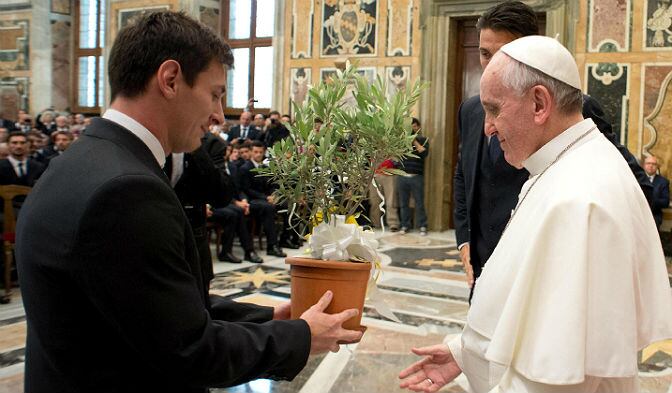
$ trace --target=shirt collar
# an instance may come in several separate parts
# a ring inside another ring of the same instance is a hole
[[[17,167],[18,163],[22,163],[26,164],[27,162],[27,158],[25,158],[22,160],[18,160],[13,157],[11,155],[7,157],[10,162],[15,167]]]
[[[164,167],[166,154],[158,139],[145,127],[134,119],[127,115],[119,111],[112,109],[107,109],[102,117],[123,127],[141,139],[150,150],[160,167]]]
[[[547,166],[551,164],[566,147],[573,142],[583,134],[596,125],[592,119],[588,118],[572,126],[548,142],[524,161],[523,166],[530,172],[530,176],[535,176],[542,172]]]

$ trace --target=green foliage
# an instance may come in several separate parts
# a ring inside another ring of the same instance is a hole
[[[287,125],[291,136],[279,142],[270,149],[271,159],[268,168],[259,167],[258,174],[271,178],[278,186],[275,196],[280,201],[286,201],[288,205],[303,221],[311,226],[315,224],[315,218],[322,216],[328,221],[332,213],[349,216],[354,214],[366,197],[376,169],[385,159],[399,160],[412,154],[411,110],[418,100],[425,84],[418,82],[397,93],[391,99],[386,98],[387,85],[379,78],[372,84],[358,73],[356,67],[348,64],[345,71],[338,71],[336,76],[326,83],[322,82],[309,90],[307,99],[303,106],[295,105],[294,126]],[[344,106],[344,99],[351,85],[355,107]],[[313,130],[316,117],[323,121],[323,127],[318,131]],[[404,173],[397,169],[394,174]]]

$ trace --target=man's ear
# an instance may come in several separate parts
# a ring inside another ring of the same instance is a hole
[[[541,85],[537,85],[532,87],[530,92],[534,107],[534,120],[537,125],[541,125],[545,123],[549,117],[553,106],[553,98],[549,90],[545,86]]]
[[[176,96],[178,88],[178,82],[182,75],[180,64],[174,60],[165,60],[159,67],[157,74],[157,83],[162,95],[168,99],[172,99]]]

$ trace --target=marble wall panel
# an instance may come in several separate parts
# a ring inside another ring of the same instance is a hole
[[[291,59],[306,59],[312,57],[313,36],[314,16],[314,6],[315,2],[312,0],[292,0],[291,39]]]
[[[628,107],[627,102],[629,87],[628,83],[629,65],[625,64],[611,63],[600,63],[598,64],[587,64],[586,69],[587,93],[597,100],[600,104],[605,112],[606,118],[612,125],[612,129],[624,145],[627,144],[627,129],[626,124]]]
[[[377,30],[378,0],[323,0],[322,19],[321,52],[322,57],[347,55],[352,56],[376,56]]]
[[[68,15],[72,14],[71,13],[71,0],[51,0],[51,12],[56,13]]]
[[[137,18],[149,12],[161,10],[168,10],[170,6],[166,5],[162,5],[156,6],[137,8],[121,9],[118,12],[118,22],[117,31],[121,30],[122,28],[131,23]]]
[[[27,70],[30,68],[29,43],[29,20],[6,20],[0,22],[0,72],[5,71],[12,71]]]
[[[386,52],[387,56],[412,56],[412,51],[413,13],[414,1],[410,0],[387,0],[388,15],[387,44]]]
[[[220,10],[216,8],[213,8],[201,6],[199,8],[199,20],[204,24],[209,27],[215,32],[220,33]]]
[[[70,106],[69,101],[71,85],[71,81],[70,77],[71,73],[70,53],[71,49],[71,23],[67,21],[51,21],[52,47],[52,87],[51,91],[52,97],[52,106],[57,110],[65,110]]]
[[[10,77],[0,78],[0,113],[8,118],[15,118],[15,114],[21,109],[29,111],[29,78],[25,77],[20,78]]]
[[[392,67],[385,67],[385,78],[387,85],[387,94],[389,98],[397,92],[397,91],[405,89],[409,82],[411,75],[411,66],[394,66]]]
[[[290,97],[293,102],[298,105],[302,105],[307,97],[308,90],[312,81],[312,68],[291,68],[291,79],[290,83],[291,89]]]
[[[669,28],[672,23],[672,2],[669,0],[645,0],[645,11],[644,32],[643,36],[644,40],[644,48],[652,50],[668,50],[672,49],[672,32]]]
[[[631,6],[632,8],[631,0],[589,0],[588,52],[608,52],[619,51],[628,52],[630,45],[630,32],[631,26],[630,22]]]
[[[653,154],[660,158],[661,170],[662,174],[669,177],[672,171],[672,65],[646,65],[643,71],[643,79],[645,83],[642,90],[644,97],[642,108],[643,120],[643,133],[644,153]]]

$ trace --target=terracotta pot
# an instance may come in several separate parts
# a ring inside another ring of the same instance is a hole
[[[346,321],[343,325],[344,329],[359,330],[364,330],[360,325],[368,281],[371,269],[371,262],[362,263],[343,261],[324,260],[309,258],[287,257],[285,262],[291,266],[291,319],[297,319],[308,309],[318,301],[327,290],[331,290],[333,295],[332,301],[324,312],[331,314],[354,308],[359,310],[358,315]]]

